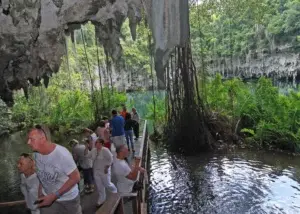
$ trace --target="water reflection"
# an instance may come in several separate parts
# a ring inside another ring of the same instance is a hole
[[[300,213],[300,195],[299,172],[299,158],[276,154],[252,152],[239,152],[231,154],[203,154],[197,157],[189,157],[185,158],[166,153],[166,149],[152,148],[150,178],[150,199],[149,204],[150,212],[155,214],[164,213],[220,213],[224,214],[261,213],[288,213],[286,214]]]

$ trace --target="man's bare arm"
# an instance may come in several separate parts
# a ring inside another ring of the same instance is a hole
[[[133,180],[133,181],[137,179],[138,171],[139,173],[139,167],[135,166],[132,170],[126,177],[127,179],[132,180]]]
[[[72,173],[68,175],[69,178],[58,191],[58,192],[47,195],[48,196],[44,196],[38,199],[38,200],[42,202],[39,205],[39,207],[42,207],[51,205],[58,197],[59,194],[60,196],[69,191],[72,187],[78,183],[79,183],[80,179],[80,174],[78,170],[79,169],[75,169]],[[58,193],[58,196],[57,194]]]
[[[75,185],[78,183],[79,183],[80,179],[80,174],[78,170],[79,169],[75,169],[72,173],[68,175],[69,178],[64,184],[58,191],[59,195],[62,195],[67,192]]]

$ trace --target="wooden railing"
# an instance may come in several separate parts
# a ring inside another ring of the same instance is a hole
[[[147,177],[145,173],[143,174],[139,172],[137,177],[137,181],[139,181],[143,186],[143,188],[139,191],[127,194],[121,194],[119,193],[111,194],[103,205],[102,207],[97,210],[96,214],[123,214],[125,213],[124,209],[124,199],[127,198],[133,198],[132,201],[132,209],[131,213],[136,214],[146,214],[147,212],[147,201],[146,203],[147,195],[147,186],[148,182]],[[139,158],[141,156],[140,167],[147,168],[148,158],[148,154],[149,150],[148,145],[148,135],[147,122],[146,120],[144,124],[142,140],[140,150],[138,154]]]
[[[26,201],[24,200],[18,200],[20,201],[5,202],[0,203],[0,207],[10,207],[15,206],[22,205],[26,204]]]

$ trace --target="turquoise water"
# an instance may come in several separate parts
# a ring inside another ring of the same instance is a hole
[[[148,106],[153,102],[152,95],[153,95],[152,91],[146,91],[142,92],[137,92],[127,93],[128,98],[127,101],[126,106],[127,104],[127,108],[131,110],[132,107],[135,107],[139,113],[141,118],[145,119],[147,114],[148,114],[149,109]],[[165,92],[163,91],[157,91],[156,90],[155,95],[158,99],[163,99],[165,96]]]
[[[130,110],[131,112],[131,108],[134,107],[136,108],[140,116],[140,118],[149,120],[148,121],[149,126],[148,129],[151,134],[153,131],[153,122],[151,119],[147,118],[147,114],[149,117],[150,110],[151,110],[150,106],[153,102],[153,92],[151,91],[144,91],[142,92],[137,92],[127,93],[128,98],[127,101],[126,105],[129,111]],[[164,99],[165,97],[165,91],[155,91],[155,97],[157,97],[157,99]]]

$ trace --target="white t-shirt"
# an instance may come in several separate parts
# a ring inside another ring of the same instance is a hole
[[[131,170],[131,169],[128,164],[125,160],[121,160],[116,158],[113,165],[113,172],[115,173],[117,180],[117,188],[119,193],[131,193],[134,183],[135,182],[131,180],[126,178],[126,176],[130,174]]]
[[[84,153],[85,149],[85,146],[81,144],[77,144],[73,147],[72,151],[74,155],[75,154],[78,159],[79,164],[83,169],[87,169],[92,168],[93,164],[93,160],[91,158],[85,157]]]
[[[109,149],[105,147],[102,147],[100,151],[98,152],[96,148],[95,148],[88,152],[89,153],[85,156],[91,158],[93,161],[93,168],[94,172],[95,170],[99,171],[98,173],[105,175],[104,170],[105,166],[111,165],[113,162],[113,156]]]
[[[69,178],[68,175],[70,175],[77,167],[70,152],[66,148],[56,144],[55,149],[51,153],[47,155],[43,155],[35,152],[36,169],[38,177],[42,185],[42,190],[44,195],[52,194],[59,190]],[[66,201],[74,199],[78,194],[79,192],[77,184],[67,192],[60,197],[57,201]]]
[[[22,172],[21,177],[21,183],[20,187],[25,199],[27,207],[32,211],[35,211],[35,213],[39,213],[39,208],[38,210],[37,205],[34,205],[34,202],[38,199],[38,195],[39,181],[37,177],[36,173],[33,174],[28,177],[26,177]]]

